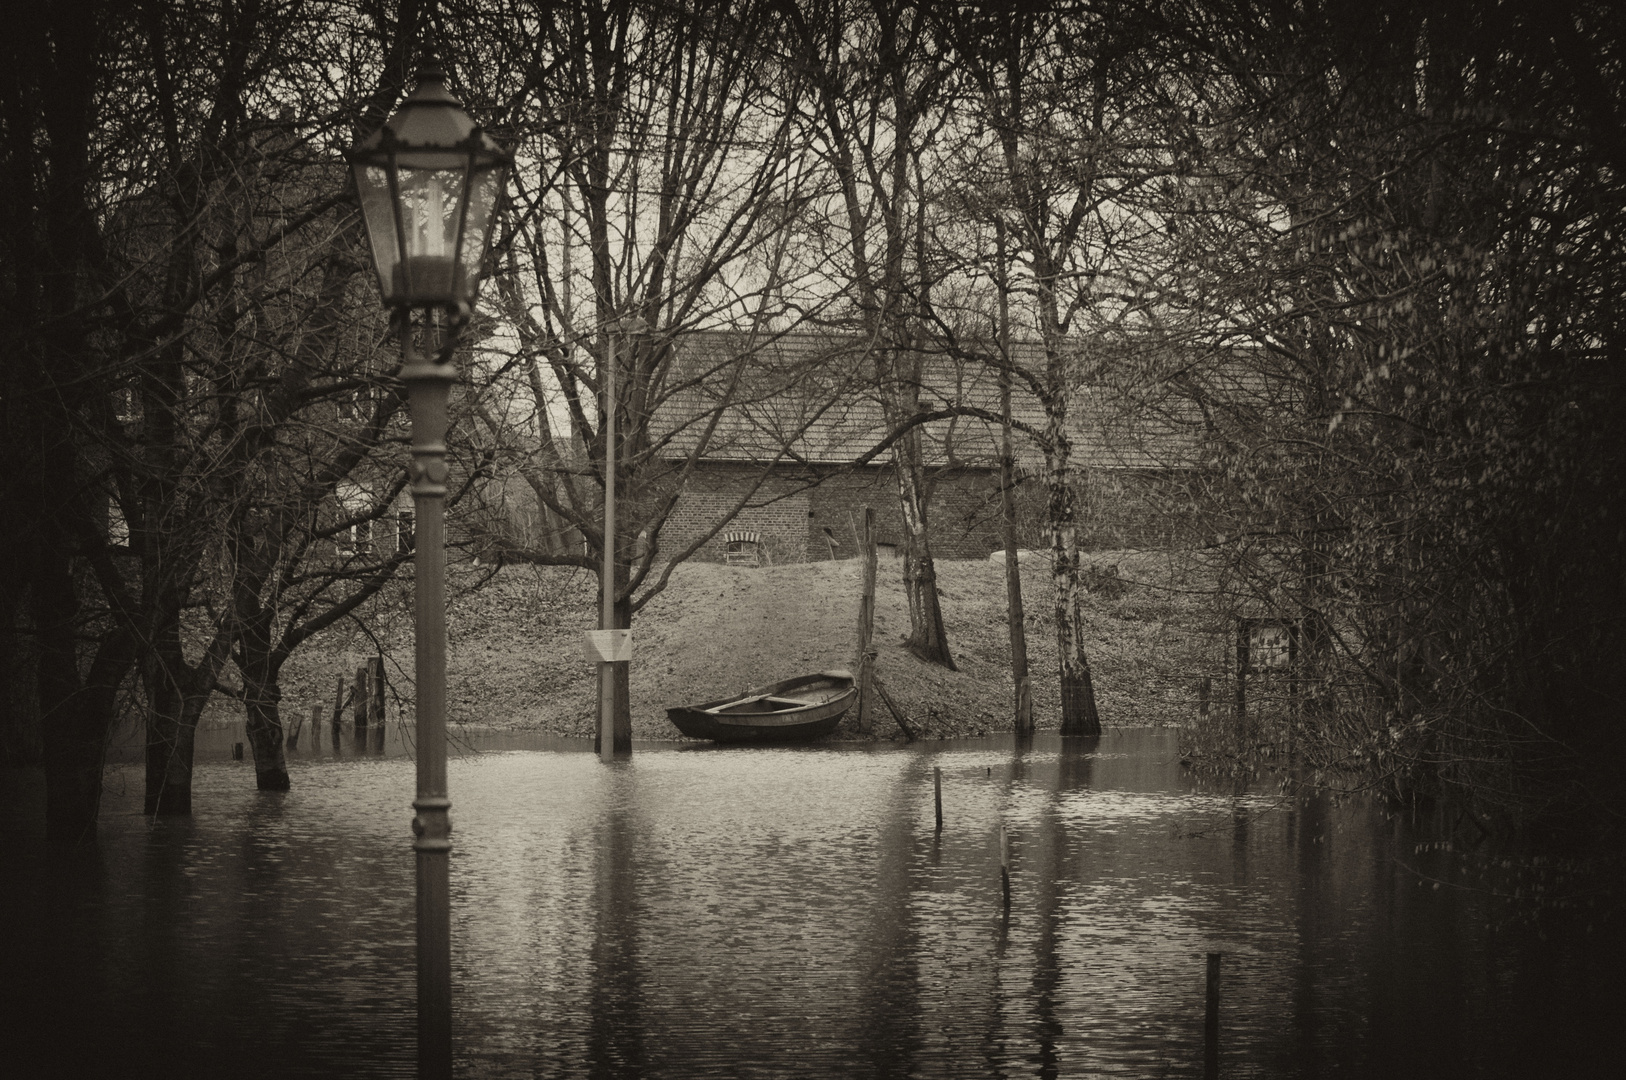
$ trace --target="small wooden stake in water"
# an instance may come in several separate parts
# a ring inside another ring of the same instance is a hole
[[[364,746],[369,719],[370,693],[371,685],[369,661],[357,668],[354,678],[353,703],[353,733],[360,745]]]
[[[244,760],[244,744],[240,742],[234,743],[233,750],[233,760],[239,761]]]
[[[1000,855],[1003,903],[1004,911],[1008,915],[1010,907],[1011,892],[1009,868],[1009,846],[1008,833],[1003,822],[1000,827]]]
[[[1218,1080],[1218,1033],[1220,952],[1207,953],[1206,1000],[1204,1035],[1204,1080]]]
[[[943,826],[941,767],[934,767],[934,791],[935,811],[936,831],[941,833]]]
[[[373,753],[382,753],[385,745],[385,728],[386,714],[385,701],[387,686],[383,656],[379,655],[369,659],[368,665],[369,681],[369,713],[372,747]]]
[[[334,705],[332,711],[330,724],[332,749],[335,754],[339,752],[341,744],[341,725],[343,709],[346,700],[346,678],[342,673],[337,676]]]

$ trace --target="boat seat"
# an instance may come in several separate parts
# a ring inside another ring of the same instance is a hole
[[[785,711],[824,703],[829,700],[829,694],[809,694],[804,696],[788,695],[760,695],[729,702],[725,705],[704,711],[715,714],[723,714],[746,711],[761,711],[764,705],[773,711]]]

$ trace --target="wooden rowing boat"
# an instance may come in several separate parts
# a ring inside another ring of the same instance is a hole
[[[667,708],[668,718],[686,737],[734,742],[799,740],[821,736],[833,730],[857,696],[853,677],[847,671],[829,671],[779,682],[732,697],[701,704]]]

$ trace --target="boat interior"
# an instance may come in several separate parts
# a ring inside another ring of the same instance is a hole
[[[749,698],[729,703],[706,711],[714,713],[763,712],[779,712],[803,708],[822,703],[831,697],[827,692],[823,694],[810,694],[804,697],[784,696],[775,695]]]

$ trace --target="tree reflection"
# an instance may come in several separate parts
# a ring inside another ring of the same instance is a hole
[[[634,1080],[647,1074],[642,970],[639,959],[641,910],[636,884],[636,846],[638,830],[626,800],[615,799],[608,808],[600,830],[593,900],[594,911],[593,940],[588,954],[591,969],[588,1044],[590,1075],[618,1080]]]

